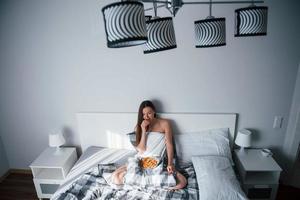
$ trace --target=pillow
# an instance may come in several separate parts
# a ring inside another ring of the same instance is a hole
[[[193,156],[192,161],[196,174],[197,181],[199,189],[199,199],[204,200],[212,200],[210,199],[219,200],[229,199],[232,200],[246,200],[247,198],[242,190],[238,181],[235,175],[234,171],[228,158],[219,156]]]
[[[229,142],[229,128],[222,128],[220,129],[213,129],[204,131],[185,133],[174,135],[175,145],[178,161],[180,165],[190,165],[192,161],[192,156],[223,156],[228,158],[231,162],[233,164]]]

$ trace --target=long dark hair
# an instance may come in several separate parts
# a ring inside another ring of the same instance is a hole
[[[143,109],[146,107],[151,107],[155,113],[154,116],[155,118],[156,116],[156,110],[154,105],[150,100],[146,100],[142,102],[139,107],[138,114],[136,129],[136,145],[138,145],[140,141],[142,132],[141,126],[141,122],[142,123],[144,119],[143,118]]]

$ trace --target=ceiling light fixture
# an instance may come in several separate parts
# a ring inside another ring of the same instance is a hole
[[[204,4],[210,4],[210,13],[209,17],[203,20],[194,21],[195,26],[196,44],[197,48],[221,46],[226,45],[225,18],[214,18],[211,14],[211,10],[212,4],[237,4],[252,3],[252,6],[247,8],[243,8],[235,10],[236,16],[236,25],[235,36],[243,36],[266,35],[267,27],[267,15],[268,7],[262,7],[254,6],[254,3],[264,3],[264,0],[251,1],[247,0],[241,1],[199,1],[185,2],[181,0],[122,0],[121,2],[113,3],[102,8],[104,20],[108,48],[115,48],[126,47],[145,44],[144,54],[175,48],[177,47],[175,38],[175,34],[172,17],[164,17],[160,18],[156,16],[157,8],[163,7],[169,10],[172,16],[175,17],[179,10],[183,5]],[[146,19],[144,12],[155,9],[155,17]],[[153,8],[144,9],[143,3],[152,3],[154,4]]]

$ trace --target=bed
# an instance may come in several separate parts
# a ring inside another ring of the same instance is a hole
[[[111,173],[118,167],[124,164],[128,163],[129,159],[134,156],[136,152],[130,141],[129,133],[133,131],[137,116],[137,113],[77,113],[78,130],[80,135],[81,145],[83,153],[69,173],[63,184],[59,188],[51,198],[52,200],[103,199],[140,199],[144,200],[153,199],[189,199],[191,200],[220,199],[242,200],[247,199],[240,186],[233,169],[233,164],[231,153],[236,125],[236,114],[200,113],[160,113],[158,116],[169,119],[172,125],[176,155],[176,167],[187,179],[188,183],[186,187],[180,190],[172,191],[165,188],[153,187],[142,187],[139,185],[125,184],[121,186],[112,184],[109,180]]]

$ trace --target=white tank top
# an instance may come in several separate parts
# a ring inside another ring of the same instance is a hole
[[[137,154],[141,157],[162,157],[164,153],[166,148],[165,139],[165,135],[164,133],[156,132],[147,132],[146,151],[145,151],[141,154]]]

